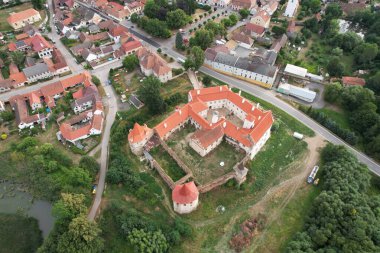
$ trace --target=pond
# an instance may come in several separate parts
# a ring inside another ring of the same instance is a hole
[[[39,227],[42,232],[44,238],[46,238],[52,229],[54,225],[55,220],[51,213],[52,207],[51,203],[47,201],[43,200],[38,200],[34,199],[32,195],[26,192],[20,185],[16,184],[12,184],[8,182],[0,182],[0,213],[22,213],[34,218],[38,220]]]

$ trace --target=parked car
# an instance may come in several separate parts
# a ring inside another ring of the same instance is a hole
[[[92,194],[96,194],[97,186],[95,183],[92,187]]]

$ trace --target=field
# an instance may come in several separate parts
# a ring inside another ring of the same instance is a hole
[[[8,24],[7,19],[8,18],[10,13],[14,12],[18,12],[31,8],[33,8],[32,4],[29,2],[25,3],[23,3],[23,4],[8,8],[0,10],[0,31],[9,31],[14,29]],[[46,13],[43,9],[41,12],[40,10],[41,19],[42,21],[36,23],[35,25],[36,27],[44,20],[46,16]]]
[[[42,235],[39,229],[37,220],[33,218],[28,218],[20,215],[12,214],[0,214],[0,252],[5,253],[15,253],[36,252],[37,248],[42,244]]]
[[[234,147],[224,141],[216,148],[203,158],[191,148],[186,140],[189,135],[195,131],[194,127],[188,125],[180,131],[173,133],[169,140],[168,144],[177,154],[180,158],[192,171],[196,182],[200,184],[204,184],[225,174],[231,172],[234,165],[243,159],[244,153],[236,151]],[[220,162],[224,162],[224,166],[220,166]]]
[[[151,150],[151,154],[160,165],[171,178],[174,182],[178,181],[180,179],[184,176],[186,175],[186,174],[176,162],[162,146],[158,146]]]
[[[347,129],[351,129],[349,125],[348,116],[346,112],[338,112],[331,109],[325,108],[321,108],[323,109],[315,109],[318,111],[322,112],[337,123],[340,127]]]

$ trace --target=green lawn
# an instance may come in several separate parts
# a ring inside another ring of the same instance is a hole
[[[38,226],[38,221],[33,218],[28,218],[20,215],[14,214],[0,214],[0,252],[5,253],[17,253],[36,252],[38,248],[42,243],[42,234]]]
[[[315,109],[318,111],[322,112],[337,123],[337,124],[343,128],[348,129],[350,129],[350,127],[347,114],[345,113],[347,112],[338,112],[327,108],[323,108],[321,109]]]
[[[160,165],[171,178],[174,182],[178,181],[180,179],[184,176],[186,175],[186,174],[177,163],[162,146],[158,146],[150,151],[151,154]]]

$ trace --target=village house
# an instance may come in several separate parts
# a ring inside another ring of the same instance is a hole
[[[265,11],[266,11],[271,17],[276,10],[277,10],[279,3],[277,0],[272,0],[270,1],[261,8],[261,9]]]
[[[268,28],[270,23],[271,18],[269,14],[266,11],[262,10],[258,12],[251,18],[250,23],[263,27]]]
[[[35,34],[34,36],[26,38],[27,39],[16,41],[14,44],[13,42],[8,45],[8,49],[12,52],[13,51],[20,51],[25,52],[30,50],[35,53],[37,53],[40,58],[47,57],[51,58],[52,57],[53,45],[47,41],[44,37],[38,34]]]
[[[267,88],[271,88],[276,78],[278,68],[276,67],[261,61],[257,61],[247,58],[236,56],[229,54],[229,52],[221,51],[215,48],[208,48],[205,52],[205,65],[219,72],[239,78],[256,84]]]
[[[133,129],[131,129],[128,135],[128,139],[130,146],[132,152],[136,155],[140,156],[144,153],[142,153],[144,146],[153,135],[154,133],[152,129],[148,128],[146,124],[142,126],[137,123],[135,123]]]
[[[41,17],[39,12],[34,9],[31,8],[17,13],[11,13],[9,17],[8,16],[7,21],[12,28],[17,30],[22,28],[28,24],[32,24],[41,20]]]
[[[71,105],[73,111],[77,114],[87,110],[95,105],[100,102],[101,102],[101,98],[96,87],[97,86],[92,85],[90,86],[84,87],[77,91],[77,92],[73,93],[73,97],[75,100]]]
[[[161,82],[166,82],[172,78],[172,70],[164,60],[159,56],[155,53],[150,51],[144,47],[137,51],[137,56],[139,60],[140,64],[141,71],[142,71],[144,75],[148,76],[153,75],[158,78]]]
[[[235,32],[232,36],[231,40],[232,39],[238,42],[239,46],[243,47],[248,49],[252,47],[253,43],[253,39],[249,36],[242,32],[241,33]]]
[[[34,125],[44,123],[47,119],[47,118],[44,114],[40,113],[34,114],[29,114],[27,105],[29,97],[29,96],[24,97],[23,95],[18,95],[20,96],[14,96],[9,99],[12,109],[15,113],[15,117],[16,123],[19,129],[20,130],[33,127]]]
[[[52,74],[49,69],[46,63],[38,63],[30,67],[28,67],[23,69],[23,73],[24,73],[27,79],[28,83],[33,83],[43,79],[51,78],[52,76]]]
[[[254,38],[262,37],[264,35],[265,31],[266,28],[262,26],[256,24],[250,23],[248,22],[245,26],[242,31],[246,34]]]
[[[272,44],[270,48],[270,50],[275,51],[273,52],[279,53],[282,48],[286,46],[286,42],[288,41],[288,38],[284,33],[281,37],[276,39]]]

